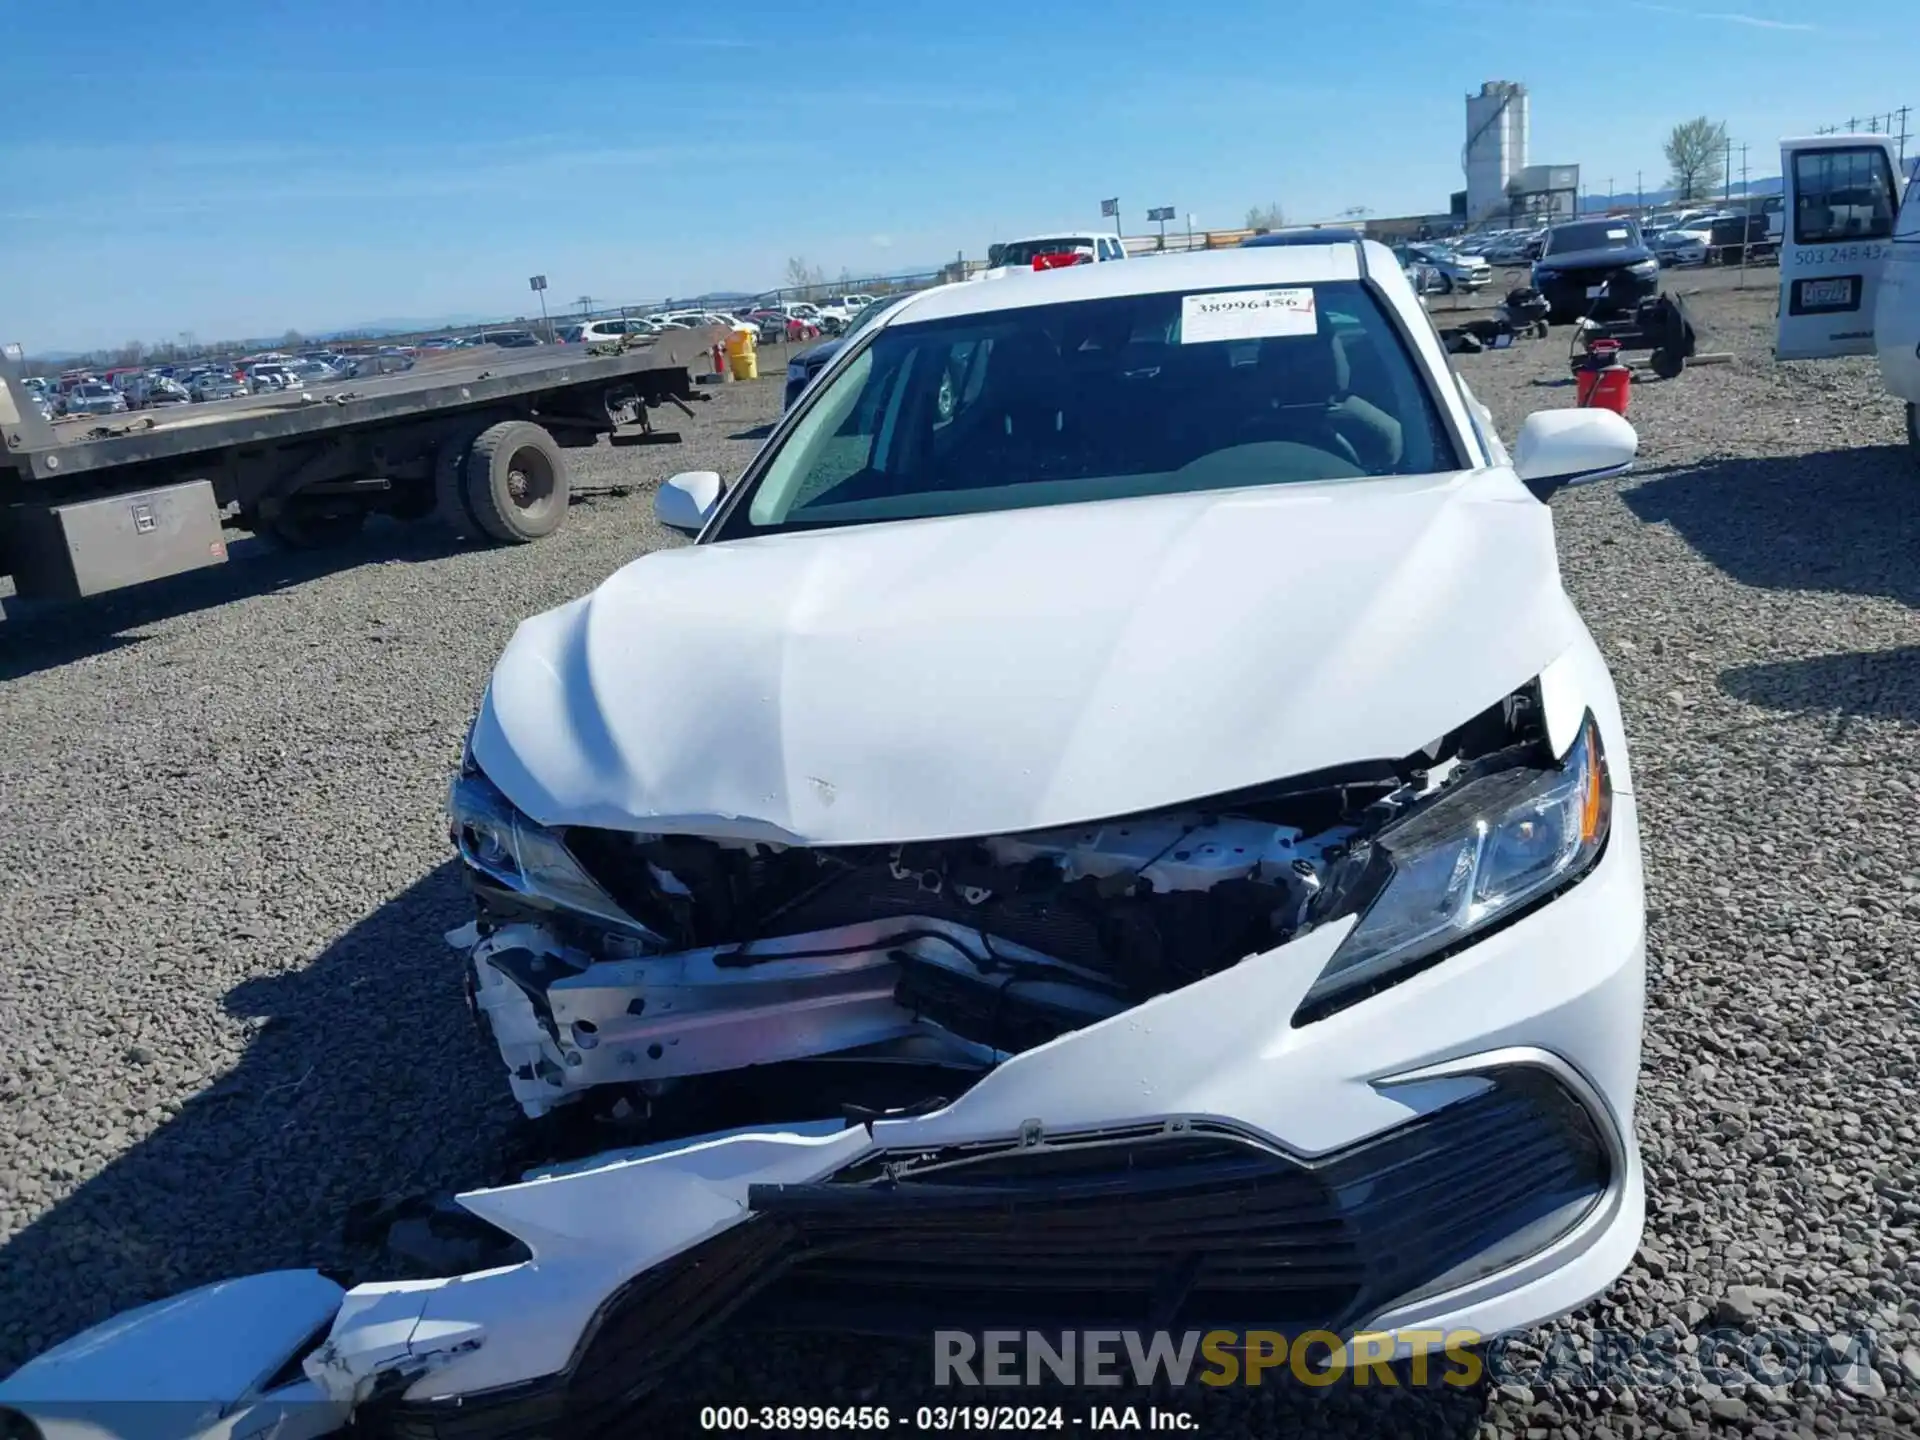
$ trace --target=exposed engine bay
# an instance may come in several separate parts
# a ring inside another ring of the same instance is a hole
[[[1392,866],[1379,841],[1465,777],[1543,762],[1544,738],[1537,690],[1528,686],[1411,758],[1352,766],[1156,813],[1042,832],[904,845],[822,848],[576,827],[553,833],[598,903],[575,909],[498,884],[483,861],[488,836],[454,830],[480,902],[472,995],[507,1063],[516,1100],[535,1117],[592,1090],[621,1116],[650,1112],[686,1080],[754,1069],[799,1110],[806,1085],[779,1068],[829,1057],[839,1062],[825,1092],[845,1111],[870,1092],[849,1082],[856,1071],[912,1082],[880,1087],[879,1111],[949,1097],[1004,1059],[1288,943],[1316,926],[1365,908]]]

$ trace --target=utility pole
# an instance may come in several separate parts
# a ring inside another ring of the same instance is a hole
[[[1899,157],[1904,165],[1906,143],[1908,136],[1908,119],[1911,107],[1904,105],[1894,112],[1899,118],[1900,126],[1898,134]]]
[[[1723,200],[1731,199],[1731,164],[1733,145],[1730,137],[1724,137],[1725,163],[1725,178],[1723,186]]]
[[[1753,235],[1753,219],[1747,155],[1748,145],[1743,142],[1741,146],[1742,162],[1743,211],[1744,215],[1741,248],[1741,274],[1738,287],[1745,288],[1749,252]]]
[[[1614,207],[1614,178],[1609,175],[1607,187],[1607,197],[1606,208],[1610,213]]]
[[[1636,211],[1642,212],[1641,218],[1644,218],[1644,198],[1643,171],[1636,170]]]

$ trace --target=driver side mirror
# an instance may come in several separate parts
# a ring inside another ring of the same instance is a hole
[[[1512,453],[1513,469],[1531,493],[1544,502],[1562,488],[1623,474],[1630,468],[1637,451],[1637,433],[1621,415],[1601,407],[1538,411],[1525,420]]]
[[[724,483],[718,472],[696,471],[675,475],[661,485],[655,497],[655,517],[662,525],[690,534],[697,534],[717,508],[724,493]]]

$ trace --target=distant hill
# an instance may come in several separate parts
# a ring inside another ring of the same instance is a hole
[[[352,336],[378,336],[413,334],[438,329],[449,329],[486,324],[498,320],[498,316],[474,314],[460,314],[433,318],[388,317],[313,333],[307,337],[314,340],[328,340]]]
[[[1749,194],[1758,196],[1781,193],[1783,186],[1782,177],[1763,177],[1750,180],[1745,186],[1736,181],[1730,193],[1730,198],[1739,198]],[[1634,193],[1630,191],[1610,197],[1588,193],[1581,202],[1581,213],[1602,212],[1612,207],[1632,204],[1635,198]],[[1647,208],[1658,208],[1676,204],[1677,191],[1671,188],[1644,191],[1640,197]],[[1713,206],[1721,197],[1715,193],[1686,203],[1700,207]]]

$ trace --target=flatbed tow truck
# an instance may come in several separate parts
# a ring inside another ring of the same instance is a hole
[[[437,518],[463,537],[527,544],[560,528],[572,493],[565,453],[611,435],[616,443],[673,442],[678,435],[654,429],[648,412],[670,403],[691,416],[696,363],[703,371],[719,332],[668,331],[643,346],[618,351],[465,349],[431,357],[407,373],[165,409],[47,421],[26,388],[18,345],[0,348],[0,572],[11,575],[19,599],[78,599],[226,561],[226,528],[265,534],[294,549],[335,545],[357,534],[372,513],[413,521]]]

